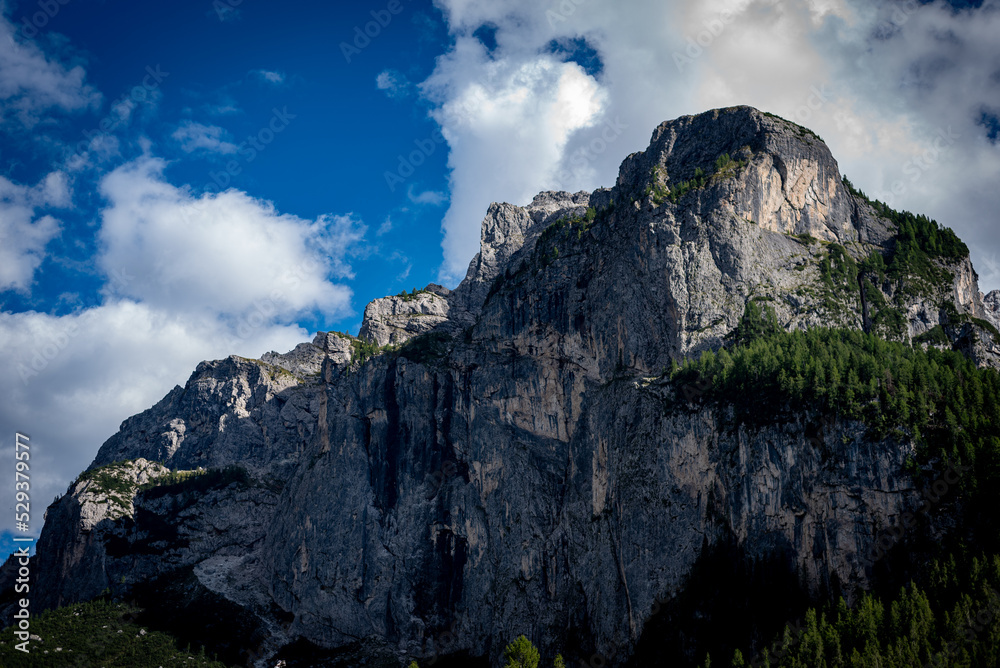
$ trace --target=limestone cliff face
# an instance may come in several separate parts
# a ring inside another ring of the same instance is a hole
[[[481,248],[461,285],[375,300],[366,310],[360,340],[325,332],[287,354],[205,363],[154,407],[126,421],[99,451],[94,467],[119,462],[129,480],[156,461],[192,477],[128,485],[127,513],[93,503],[79,483],[51,508],[38,551],[53,555],[39,565],[39,585],[49,606],[91,597],[107,586],[117,593],[188,567],[203,587],[248,610],[267,631],[254,656],[265,657],[298,637],[331,649],[370,640],[398,659],[457,652],[496,657],[505,641],[527,631],[549,654],[572,638],[619,664],[628,656],[657,602],[675,596],[704,547],[724,539],[736,542],[750,557],[786,557],[814,591],[836,582],[850,595],[869,581],[875,533],[917,503],[913,483],[903,471],[911,443],[872,440],[862,425],[808,412],[762,428],[740,425],[722,408],[689,405],[662,376],[670,361],[721,345],[751,299],[768,300],[787,329],[832,325],[871,330],[907,341],[940,325],[950,341],[982,364],[996,364],[997,342],[982,321],[997,317],[996,297],[983,300],[969,259],[937,264],[936,281],[865,276],[849,267],[874,253],[892,253],[896,228],[846,187],[826,146],[808,130],[743,106],[670,121],[655,129],[649,149],[626,158],[615,187],[588,193],[542,193],[526,207],[494,203],[483,222]]]

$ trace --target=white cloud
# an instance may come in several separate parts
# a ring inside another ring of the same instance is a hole
[[[376,78],[376,87],[380,90],[384,91],[389,98],[399,98],[404,97],[410,92],[412,85],[403,74],[395,70],[388,69],[379,73]]]
[[[636,0],[624,12],[619,5],[594,0],[536,3],[529,1],[437,0],[454,40],[420,90],[436,106],[431,115],[441,123],[450,148],[451,204],[445,220],[443,280],[456,280],[477,248],[479,224],[490,200],[522,202],[541,189],[588,189],[614,183],[619,163],[628,153],[645,148],[652,130],[663,120],[718,107],[748,103],[811,127],[825,139],[846,173],[867,192],[885,198],[900,181],[903,190],[893,196],[895,206],[925,212],[952,227],[969,242],[977,267],[1000,250],[1000,235],[992,222],[999,207],[1000,154],[978,124],[984,112],[1000,115],[1000,1],[985,0],[981,8],[954,11],[945,3],[836,0],[717,0],[662,3],[657,0]],[[591,77],[552,49],[553,39],[564,45],[583,41],[600,60],[600,72]],[[914,165],[949,127],[959,136],[914,176]],[[495,25],[497,48],[489,54],[472,34],[484,24]],[[983,287],[1000,288],[1000,279],[986,271]],[[613,143],[598,139],[612,128]]]
[[[37,209],[64,208],[69,205],[71,196],[66,175],[60,172],[52,172],[34,187],[18,185],[0,175],[0,291],[14,289],[25,292],[29,290],[35,272],[45,257],[45,246],[61,232],[59,222],[50,215],[36,215]]]
[[[447,194],[437,191],[423,191],[418,193],[412,185],[407,189],[407,196],[410,201],[417,204],[426,204],[439,206],[447,202]]]
[[[446,281],[463,275],[469,260],[478,248],[479,224],[491,200],[525,203],[555,174],[570,136],[594,122],[607,100],[599,84],[576,63],[564,63],[544,55],[533,58],[491,60],[476,39],[459,38],[454,52],[439,59],[436,71],[423,85],[424,93],[441,104],[433,113],[451,147],[448,164],[451,169],[451,205],[443,221],[445,262],[441,272]]]
[[[349,288],[329,282],[329,277],[348,278],[352,275],[345,256],[364,236],[364,226],[350,216],[322,216],[315,220],[305,220],[289,214],[279,214],[271,204],[232,189],[218,194],[204,194],[199,198],[162,180],[163,160],[146,157],[116,169],[102,180],[100,190],[110,203],[102,217],[100,266],[110,274],[113,270],[133,277],[114,286],[118,293],[160,307],[178,311],[201,310],[235,316],[251,310],[260,299],[279,294],[272,307],[284,317],[317,309],[331,315],[346,312],[351,294]]]
[[[208,111],[213,115],[224,116],[242,113],[242,110],[233,104],[222,104],[208,107]]]
[[[206,125],[192,121],[185,121],[171,134],[172,138],[179,142],[182,150],[189,153],[201,151],[224,154],[234,154],[239,149],[236,145],[225,139],[230,136],[223,128],[212,125]]]
[[[282,72],[261,69],[252,71],[252,74],[265,82],[274,85],[280,85],[285,81],[286,75]]]
[[[102,96],[91,86],[85,83],[86,73],[82,66],[76,66],[68,69],[61,64],[52,60],[32,41],[15,37],[16,28],[6,16],[0,15],[0,119],[12,117],[17,119],[20,124],[30,128],[40,121],[40,113],[56,109],[68,112],[73,112],[98,107]]]

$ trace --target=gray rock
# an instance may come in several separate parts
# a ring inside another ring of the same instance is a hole
[[[471,261],[466,277],[454,292],[455,301],[467,312],[478,313],[493,283],[522,248],[530,249],[544,228],[559,218],[566,216],[583,216],[589,203],[589,194],[583,192],[572,195],[566,192],[543,192],[535,197],[532,203],[524,208],[504,203],[491,205],[481,227],[481,250]]]
[[[449,297],[450,293],[447,289],[432,284],[417,294],[408,294],[377,299],[367,305],[358,337],[383,346],[402,343],[415,336],[431,331],[448,322],[451,306]]]
[[[1000,330],[1000,290],[994,290],[983,297],[984,311],[983,317]]]

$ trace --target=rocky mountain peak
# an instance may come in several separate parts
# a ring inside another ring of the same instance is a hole
[[[703,176],[709,183],[710,207],[722,202],[735,217],[754,222],[771,231],[790,234],[808,234],[819,239],[844,243],[857,240],[858,232],[852,224],[852,201],[842,182],[838,165],[824,142],[811,130],[754,108],[744,106],[710,111],[665,122],[654,130],[649,147],[645,151],[629,156],[622,164],[616,188],[622,195],[640,197],[648,186],[654,198],[658,191],[673,193]]]
[[[673,365],[729,345],[746,312],[765,310],[778,331],[838,327],[920,347],[956,349],[980,366],[998,365],[1000,292],[982,297],[965,245],[935,222],[872,202],[843,178],[827,147],[811,131],[747,106],[675,119],[655,128],[649,148],[624,159],[615,186],[590,193],[542,192],[525,206],[494,202],[482,222],[480,251],[454,291],[435,284],[375,300],[367,306],[359,337],[325,331],[287,353],[201,363],[188,381],[147,411],[128,419],[99,450],[90,472],[115,494],[114,507],[90,485],[77,485],[51,507],[38,549],[43,607],[96,597],[106,588],[123,597],[142,591],[189,604],[180,614],[195,614],[208,599],[219,606],[205,614],[216,621],[239,609],[249,643],[237,662],[271,666],[282,647],[297,642],[361,657],[339,665],[400,665],[450,654],[498,660],[502,644],[529,627],[547,657],[574,641],[577,655],[611,657],[607,665],[623,666],[661,603],[680,597],[698,561],[720,544],[737,549],[745,563],[779,563],[809,592],[840,590],[849,597],[870,583],[878,527],[890,526],[919,500],[916,484],[906,469],[916,443],[903,429],[874,432],[857,416],[782,403],[780,420],[737,420],[733,400],[698,401],[711,388],[675,379]]]

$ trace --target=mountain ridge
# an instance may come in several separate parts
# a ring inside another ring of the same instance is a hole
[[[423,658],[460,652],[494,659],[506,641],[530,628],[545,652],[568,645],[625,663],[660,603],[681,595],[687,575],[710,546],[732,542],[752,558],[787,562],[809,592],[840,591],[850,599],[871,582],[877,531],[918,501],[918,487],[906,468],[917,447],[912,436],[873,438],[862,422],[813,410],[795,412],[784,423],[734,426],[726,406],[698,405],[680,413],[664,408],[705,393],[697,383],[676,387],[669,383],[671,365],[723,347],[752,304],[767,308],[783,331],[839,326],[923,347],[959,350],[980,367],[998,368],[1000,293],[980,294],[973,264],[948,231],[921,217],[888,212],[844,180],[830,151],[811,131],[747,106],[674,119],[655,128],[648,149],[625,158],[615,185],[588,193],[542,192],[527,207],[492,203],[482,224],[481,248],[460,285],[376,299],[367,306],[358,338],[326,331],[288,353],[206,362],[151,409],[130,418],[100,449],[92,465],[49,510],[36,558],[41,605],[48,608],[94,597],[106,589],[123,596],[177,573],[256,619],[254,655],[233,654],[262,663],[299,638],[332,650],[372,642],[378,656]],[[169,469],[191,472],[170,483]]]

